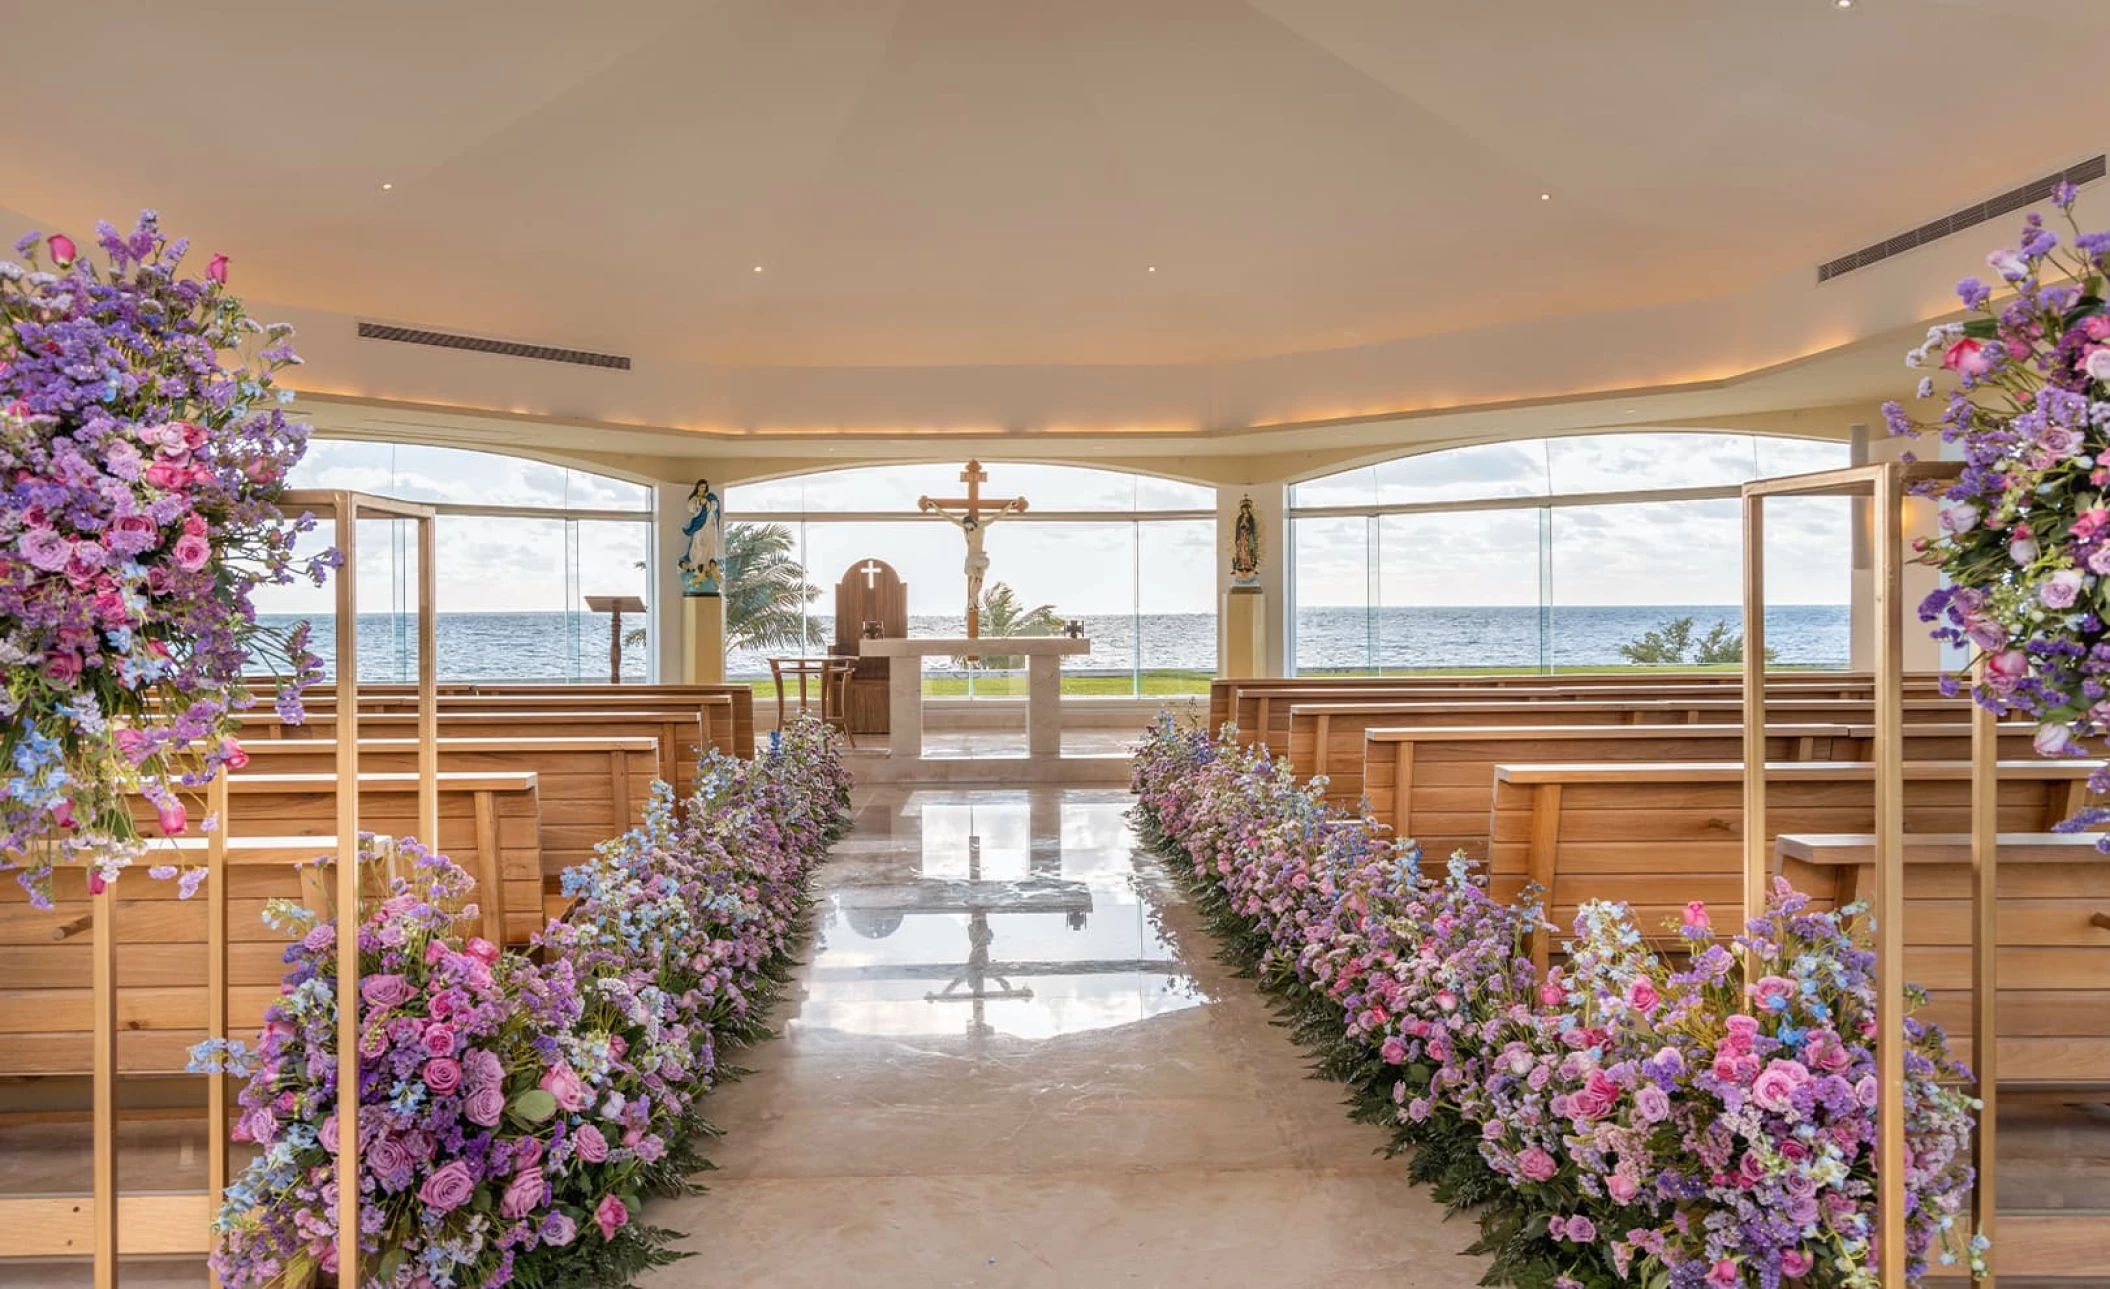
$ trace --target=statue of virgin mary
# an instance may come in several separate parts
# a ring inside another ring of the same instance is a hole
[[[719,495],[711,490],[707,480],[699,479],[687,500],[688,517],[682,530],[687,540],[686,551],[678,563],[683,575],[684,596],[717,596],[722,593],[724,548],[722,505]]]

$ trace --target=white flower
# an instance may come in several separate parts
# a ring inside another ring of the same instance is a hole
[[[2028,277],[2030,272],[2028,264],[2016,249],[2004,248],[1987,256],[1987,264],[2008,281],[2020,281]]]
[[[2084,363],[2084,369],[2091,378],[2098,381],[2110,382],[2110,346],[2097,346],[2087,356]]]
[[[1968,532],[1979,523],[1980,510],[1969,502],[1951,501],[1942,503],[1938,508],[1938,523],[1943,532],[1953,534]]]

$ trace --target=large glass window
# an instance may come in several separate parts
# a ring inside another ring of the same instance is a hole
[[[437,508],[437,674],[447,681],[500,680],[551,683],[651,680],[652,488],[644,485],[508,455],[415,445],[316,439],[289,481],[293,488],[347,489],[430,504]],[[359,671],[363,680],[403,683],[416,679],[416,532],[408,521],[368,520],[358,531]],[[260,616],[281,621],[311,620],[318,652],[334,664],[334,586],[263,587],[256,596]],[[611,615],[590,610],[588,598],[633,597],[647,608],[624,613],[619,628]],[[329,542],[321,530],[306,541],[318,550]]]
[[[1727,665],[1739,655],[1741,529],[1737,487],[1748,479],[1842,467],[1849,456],[1845,443],[1698,432],[1651,432],[1476,445],[1411,456],[1298,484],[1291,489],[1293,664],[1301,673],[1418,671],[1447,668],[1592,669],[1633,664]],[[1849,657],[1849,510],[1842,501],[1783,501],[1769,508],[1767,644],[1782,666],[1844,667]]]
[[[986,498],[1026,497],[1030,510],[991,522],[984,538],[989,563],[983,594],[1009,592],[1001,613],[984,612],[983,633],[1047,634],[1069,620],[1079,621],[1094,644],[1090,655],[1063,660],[1065,693],[1111,695],[1205,691],[1216,662],[1215,490],[1170,480],[1106,470],[1031,464],[987,463]],[[815,594],[797,613],[797,648],[788,627],[769,642],[733,650],[728,674],[760,678],[772,653],[824,652],[834,639],[834,591],[845,570],[869,557],[887,561],[907,583],[911,632],[921,635],[957,635],[965,631],[965,542],[955,525],[916,510],[920,496],[961,496],[958,464],[927,464],[834,471],[726,489],[729,536],[753,525],[779,527]],[[965,697],[1022,696],[1024,671],[995,649],[972,668],[947,658],[926,660],[926,688],[934,694]]]

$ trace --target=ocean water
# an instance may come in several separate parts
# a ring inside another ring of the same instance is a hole
[[[1741,610],[1732,604],[1707,606],[1393,607],[1371,612],[1359,607],[1301,609],[1295,624],[1295,664],[1300,671],[1456,667],[1618,666],[1624,662],[1617,647],[1676,617],[1693,616],[1698,636],[1719,620],[1737,627]],[[608,681],[609,618],[587,613],[525,612],[521,613],[440,613],[437,624],[439,674],[442,679],[586,683]],[[1111,673],[1159,669],[1214,671],[1217,621],[1208,614],[1083,615],[1081,619],[1094,645],[1091,655],[1063,660],[1067,671]],[[1845,605],[1780,605],[1768,608],[1767,639],[1784,665],[1846,667],[1851,617]],[[361,614],[359,626],[360,675],[368,681],[414,681],[416,664],[415,621],[390,614]],[[769,651],[781,654],[824,653],[833,639],[832,618],[818,614],[808,623],[808,643]],[[913,636],[958,636],[965,630],[961,616],[916,615],[909,622]],[[731,676],[767,676],[767,653],[736,652],[727,659]],[[623,650],[623,679],[635,682],[648,676],[646,647],[640,642]],[[327,615],[314,619],[318,652],[330,659],[333,623]],[[264,622],[285,626],[296,619],[264,615]],[[943,671],[947,660],[931,659],[926,670]]]

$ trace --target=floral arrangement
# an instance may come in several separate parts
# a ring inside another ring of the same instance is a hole
[[[27,263],[0,261],[0,776],[0,869],[11,868],[41,906],[54,864],[89,863],[105,881],[142,852],[130,798],[144,793],[164,835],[182,834],[190,824],[182,792],[243,761],[230,714],[254,702],[242,675],[261,663],[287,677],[278,704],[297,720],[300,689],[321,671],[302,629],[283,635],[257,625],[249,595],[258,584],[324,577],[335,557],[295,558],[294,542],[307,523],[283,523],[273,502],[305,447],[308,428],[285,419],[272,374],[295,362],[285,327],[256,325],[227,288],[228,258],[215,255],[198,278],[180,274],[187,243],[165,237],[148,211],[129,235],[100,224],[97,243],[108,263],[100,268],[67,236],[30,234],[14,247]],[[255,350],[244,364],[226,356],[247,346]]]
[[[670,787],[657,783],[643,823],[564,875],[572,907],[543,931],[532,959],[456,932],[474,881],[411,842],[371,846],[372,860],[416,862],[361,923],[362,1281],[371,1286],[615,1286],[672,1257],[666,1233],[637,1220],[645,1196],[683,1193],[703,1163],[691,1141],[712,1132],[697,1103],[721,1075],[719,1052],[767,1034],[760,1020],[804,923],[806,879],[846,824],[848,780],[832,730],[801,720],[752,763],[710,755],[695,794],[678,810]],[[335,922],[282,904],[272,914],[298,938],[286,956],[292,968],[254,1057],[233,1043],[199,1051],[193,1068],[249,1068],[239,1132],[266,1149],[227,1195],[212,1265],[228,1286],[306,1285],[335,1273]]]
[[[1751,955],[1749,972],[1715,934],[1703,906],[1689,907],[1681,931],[1692,952],[1674,965],[1653,953],[1622,907],[1595,903],[1582,909],[1564,966],[1539,981],[1523,948],[1539,919],[1536,891],[1513,905],[1491,898],[1484,878],[1456,857],[1440,876],[1425,872],[1414,846],[1393,844],[1370,819],[1336,810],[1265,755],[1161,722],[1139,752],[1134,775],[1140,825],[1195,890],[1198,905],[1284,1007],[1296,1036],[1319,1052],[1318,1070],[1351,1086],[1356,1116],[1392,1127],[1396,1148],[1413,1147],[1412,1173],[1447,1204],[1479,1211],[1492,1282],[1538,1289],[1587,1289],[1633,1283],[1700,1289],[1753,1285],[1872,1286],[1874,1091],[1872,955],[1854,915],[1817,912],[1785,886],[1733,944]],[[1936,1029],[1908,1026],[1909,1241],[1915,1282],[1931,1257],[1974,1257],[1981,1250],[1957,1226],[1972,1178],[1966,1155],[1974,1103],[1950,1085],[1964,1078]]]
[[[1973,697],[1998,714],[2022,713],[2038,721],[2037,750],[2047,755],[2081,755],[2081,743],[2110,734],[2110,442],[2110,317],[2103,288],[2110,273],[2110,232],[2081,233],[2071,214],[2077,191],[2061,182],[2051,196],[2069,231],[2064,238],[2037,214],[2028,215],[2019,243],[1987,258],[2001,289],[1971,277],[1958,284],[1957,294],[1974,318],[1933,327],[1907,366],[1944,370],[1944,389],[1931,374],[1919,380],[1919,398],[1946,400],[1938,420],[1921,423],[1892,401],[1883,410],[1893,434],[1933,434],[1962,448],[1961,477],[1939,489],[1938,536],[1918,543],[1923,561],[1940,569],[1948,582],[1921,604],[1921,618],[1937,624],[1936,637],[1975,649],[1987,665]],[[2091,830],[2110,820],[2110,811],[2091,807],[2062,826],[2073,831]],[[2098,770],[2089,783],[2095,793],[2110,791],[2110,772]]]

